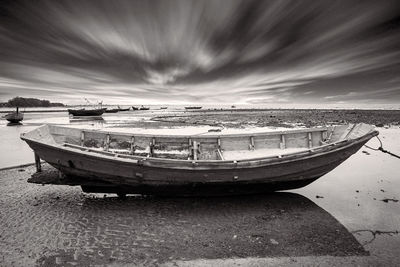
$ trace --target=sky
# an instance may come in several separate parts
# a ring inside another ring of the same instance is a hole
[[[291,103],[328,104],[337,103],[360,104],[400,104],[400,1],[356,1],[350,0],[332,1],[240,0],[125,1],[115,0],[71,1],[11,0],[2,2],[0,6],[0,101],[6,101],[14,96],[32,97],[70,104],[84,103],[84,98],[111,104],[156,104],[160,103],[173,104],[197,103],[246,104]]]

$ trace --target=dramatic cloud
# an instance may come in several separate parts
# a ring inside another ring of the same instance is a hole
[[[185,103],[302,103],[400,103],[400,30],[400,5],[398,1],[252,1],[248,0],[192,1],[110,1],[106,0],[80,1],[17,1],[3,2],[0,8],[0,101],[15,96],[32,96],[73,103],[82,101],[84,97],[102,100],[109,103]]]

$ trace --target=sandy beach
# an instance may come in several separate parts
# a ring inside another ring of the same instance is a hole
[[[130,266],[163,266],[167,267],[198,266],[400,266],[400,45],[400,1],[279,1],[218,0],[96,1],[8,1],[0,4],[0,267],[53,266],[115,267]]]
[[[26,181],[35,171],[33,166],[0,170],[0,258],[1,266],[223,266],[308,265],[344,265],[395,266],[400,264],[397,253],[400,242],[400,182],[398,174],[398,159],[364,147],[341,165],[315,182],[302,189],[265,195],[204,198],[168,198],[135,196],[131,195],[122,200],[111,194],[85,194],[78,187],[30,184]],[[144,131],[182,131],[202,132],[217,128],[226,131],[280,127],[301,127],[318,124],[352,122],[357,119],[377,125],[384,148],[400,155],[400,143],[398,139],[400,132],[398,111],[278,111],[250,111],[217,111],[183,113],[159,112],[105,116],[103,123],[91,122],[72,123],[63,115],[54,114],[47,117],[36,115],[25,123],[17,132],[36,127],[47,120],[74,127],[109,127],[122,130],[140,129]],[[12,142],[23,142],[14,136],[9,136],[7,150],[12,154]],[[378,142],[374,139],[367,144],[377,148]],[[2,131],[15,133],[15,128],[3,128]],[[31,152],[27,149],[26,158],[34,159]],[[24,163],[17,159],[12,162],[16,165]]]

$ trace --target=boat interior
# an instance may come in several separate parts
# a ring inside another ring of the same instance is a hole
[[[25,134],[23,138],[46,144],[59,146],[123,158],[136,158],[149,157],[154,158],[205,161],[218,161],[223,160],[227,161],[271,157],[280,157],[315,150],[319,148],[329,146],[352,139],[360,137],[375,130],[372,125],[362,124],[353,124],[301,129],[291,129],[283,131],[275,131],[259,133],[231,134],[225,134],[212,132],[203,134],[189,136],[171,135],[158,135],[123,133],[108,132],[103,130],[80,129],[51,125],[45,125]]]

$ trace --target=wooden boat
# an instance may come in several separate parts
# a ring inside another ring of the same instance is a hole
[[[148,110],[151,108],[142,106],[138,109],[141,110]]]
[[[189,106],[184,108],[187,110],[196,109],[200,109],[203,107],[199,106]]]
[[[120,108],[120,106],[118,106],[119,111],[122,111],[120,112],[125,111],[129,111],[130,109],[130,107],[126,108]]]
[[[17,107],[15,112],[11,112],[5,115],[4,118],[11,123],[18,123],[22,121],[24,117],[24,114],[21,112],[19,112],[19,108]]]
[[[135,110],[139,110],[139,108],[133,106],[131,107],[133,111]]]
[[[164,106],[162,107],[159,108],[161,109],[167,109],[169,107]]]
[[[76,116],[100,116],[108,109],[106,108],[88,109],[83,108],[81,109],[68,109],[68,113],[71,115]]]
[[[59,184],[80,185],[85,192],[98,192],[124,194],[130,193],[176,195],[214,195],[256,193],[299,188],[312,182],[333,169],[357,151],[370,139],[378,134],[371,125],[363,124],[351,124],[349,125],[257,133],[234,134],[208,133],[190,136],[133,134],[118,133],[96,130],[84,130],[51,125],[43,126],[20,136],[35,151],[36,159],[43,159],[64,174],[63,179],[47,183]]]
[[[119,108],[109,109],[107,108],[105,111],[105,113],[116,113],[120,111]]]

